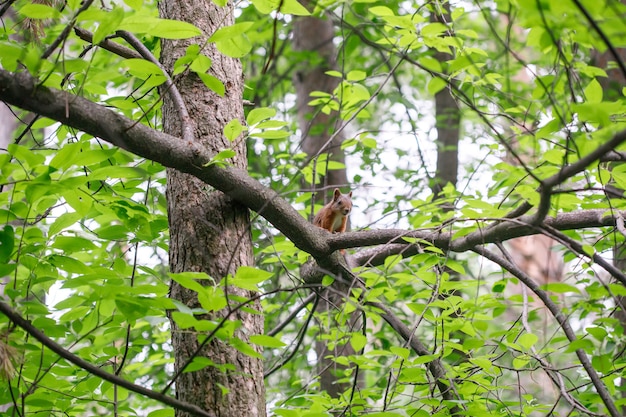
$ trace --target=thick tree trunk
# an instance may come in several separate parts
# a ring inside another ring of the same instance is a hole
[[[234,274],[238,267],[253,264],[249,214],[247,209],[193,177],[170,169],[167,180],[168,211],[170,230],[170,268],[172,272],[203,271],[217,282],[229,274]],[[218,339],[214,339],[199,353],[217,364],[198,371],[181,374],[176,381],[177,399],[195,404],[220,416],[262,416],[266,415],[262,361],[246,355]],[[242,102],[243,78],[241,66],[238,60],[223,56],[210,44],[202,50],[212,61],[211,74],[223,81],[227,92],[221,97],[207,89],[196,75],[189,73],[175,80],[194,124],[196,140],[215,152],[232,147],[237,152],[231,161],[236,167],[246,168],[245,141],[240,140],[230,143],[222,134],[224,125],[234,118],[244,122]],[[158,3],[162,18],[182,20],[193,23],[209,35],[221,26],[233,24],[233,6],[217,7],[211,1],[197,0],[189,1],[165,0]],[[172,319],[172,342],[175,358],[175,370],[179,369],[196,350],[203,337],[190,329],[181,330]],[[250,335],[263,334],[263,316],[239,310],[231,319],[241,321],[241,328],[235,334],[244,341]],[[181,136],[181,123],[174,103],[163,93],[163,129],[168,133]],[[191,40],[178,41],[163,41],[161,58],[165,68],[171,69],[176,59],[183,55]],[[193,309],[200,307],[196,293],[172,281],[170,297]],[[251,297],[250,292],[230,287],[227,292],[232,296]],[[215,319],[227,312],[223,310],[214,315],[197,318]],[[232,370],[218,369],[223,364],[234,366]],[[260,306],[258,302],[249,306],[259,310]],[[177,417],[187,416],[186,413],[177,412]]]

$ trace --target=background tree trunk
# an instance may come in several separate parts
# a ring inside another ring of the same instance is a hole
[[[449,183],[456,187],[458,175],[458,146],[460,138],[460,122],[461,116],[459,108],[453,95],[450,88],[446,87],[435,94],[435,110],[437,138],[437,158],[436,173],[431,187],[435,196],[439,195],[445,185]],[[431,21],[448,25],[450,21],[450,5],[446,1],[439,9],[437,6],[431,15]],[[434,58],[443,64],[452,59],[452,55],[440,51],[434,50]]]
[[[594,51],[593,56],[593,65],[606,70],[607,74],[606,78],[600,77],[598,78],[603,88],[605,97],[611,100],[616,100],[620,97],[623,86],[626,85],[626,76],[619,67],[608,65],[611,61],[615,62],[615,58],[610,50],[603,51],[605,52]],[[618,243],[614,246],[613,253],[613,264],[622,271],[626,270],[626,245],[623,243]],[[622,328],[626,331],[626,296],[616,296],[615,302],[622,307],[617,309],[615,316],[620,322]],[[626,378],[620,378],[619,385],[622,399],[626,398]],[[618,188],[613,184],[607,185],[616,194],[607,196],[612,199],[617,195],[624,195],[624,190]],[[615,48],[619,59],[623,62],[626,62],[626,48]],[[623,345],[620,348],[615,350],[623,356],[625,350]],[[622,405],[621,410],[622,415],[626,417],[626,405]],[[626,0],[622,0],[621,3],[626,4]],[[624,163],[622,162],[616,162],[615,165]]]
[[[315,66],[304,62],[293,78],[297,96],[297,114],[301,137],[301,146],[305,153],[312,158],[324,153],[328,153],[328,159],[345,163],[345,155],[341,147],[343,135],[331,136],[341,124],[338,113],[332,112],[327,115],[308,105],[313,91],[322,91],[332,94],[339,82],[339,78],[327,76],[325,72],[336,68],[337,52],[333,42],[334,36],[334,26],[330,20],[313,17],[303,17],[294,21],[293,48],[297,51],[304,51],[317,56],[319,64]],[[318,336],[315,342],[315,348],[318,361],[318,370],[320,377],[320,388],[333,397],[338,397],[350,387],[350,382],[338,382],[348,367],[336,363],[333,358],[355,354],[350,343],[337,343],[333,349],[328,348],[328,342],[339,342],[335,340],[329,341]],[[326,334],[339,325],[334,316],[344,303],[342,294],[346,289],[335,288],[337,291],[328,290],[320,291],[317,312],[330,315],[328,321],[324,321],[328,327],[319,322],[320,334]],[[325,197],[335,187],[343,188],[343,193],[348,192],[346,168],[327,172],[322,181],[321,191],[313,195],[312,204],[318,202],[324,204]],[[347,322],[349,327],[356,327],[356,318]],[[317,184],[311,184],[312,189],[317,189]],[[308,1],[301,2],[308,7]]]
[[[232,201],[222,193],[212,189],[194,177],[169,169],[167,181],[167,192],[170,235],[170,268],[172,272],[201,271],[218,281],[230,274],[234,274],[238,267],[253,264],[249,214],[248,209]],[[195,404],[220,416],[262,416],[266,415],[262,360],[245,355],[216,337],[199,353],[217,364],[198,371],[181,374],[176,381],[177,396],[180,400]],[[240,139],[231,144],[222,134],[224,125],[236,117],[244,123],[242,101],[243,81],[242,68],[238,60],[221,55],[211,43],[202,50],[212,61],[211,74],[220,79],[226,87],[226,94],[222,97],[207,89],[196,75],[189,73],[175,80],[194,124],[196,139],[214,152],[232,147],[237,152],[231,161],[234,166],[245,169],[247,165],[244,139]],[[232,25],[233,19],[233,6],[218,7],[209,1],[198,0],[190,1],[164,0],[159,3],[161,17],[192,22],[210,36],[221,26]],[[181,331],[175,321],[171,320],[176,371],[188,360],[198,347],[198,340],[204,337],[188,330]],[[248,335],[263,334],[263,315],[239,311],[231,319],[241,321],[241,328],[234,334],[246,342]],[[163,125],[165,132],[181,136],[181,126],[177,110],[167,94],[163,94]],[[162,42],[162,63],[170,71],[176,59],[183,55],[191,40]],[[172,281],[171,297],[191,308],[200,308],[196,293]],[[229,296],[251,297],[250,292],[228,287]],[[197,317],[203,319],[215,319],[226,313],[225,309],[214,315]],[[234,369],[227,371],[218,367],[227,364],[234,365]],[[259,310],[261,306],[258,302],[250,306]],[[177,412],[177,416],[186,416],[186,413]]]

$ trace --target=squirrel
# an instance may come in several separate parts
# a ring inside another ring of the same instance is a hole
[[[335,187],[332,201],[323,207],[314,218],[313,224],[326,230],[332,233],[340,233],[345,232],[347,225],[347,220],[352,208],[352,191],[347,194],[342,194],[338,188]],[[340,252],[345,253],[345,249]]]

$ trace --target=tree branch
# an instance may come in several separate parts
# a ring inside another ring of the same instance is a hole
[[[167,71],[159,61],[145,45],[133,34],[127,31],[120,30],[115,33],[125,40],[146,60],[156,65],[162,72],[165,78],[165,84],[166,90],[175,104],[180,120],[182,128],[182,139],[189,141],[195,140],[194,130],[191,122],[191,118],[188,112],[187,107],[178,89],[173,82]]]
[[[416,253],[407,248],[410,244],[402,239],[405,237],[423,240],[441,249],[456,252],[464,252],[472,249],[475,245],[509,240],[514,238],[542,233],[541,229],[530,224],[534,216],[528,215],[512,219],[508,218],[492,219],[492,226],[484,227],[463,237],[452,239],[455,231],[450,225],[447,230],[438,229],[434,230],[430,229],[409,231],[401,229],[387,229],[350,232],[330,235],[328,238],[331,249],[345,248],[378,245],[388,245],[382,249],[388,256],[406,251],[405,256]],[[587,228],[616,226],[616,216],[603,209],[591,209],[558,214],[556,217],[546,217],[541,225],[562,231]],[[365,257],[376,257],[377,253],[369,252],[362,256],[358,256],[356,260],[358,265],[362,265],[366,261]],[[620,215],[626,217],[626,212],[619,212]]]
[[[195,405],[180,401],[174,398],[132,383],[116,375],[105,371],[101,368],[90,363],[70,352],[52,340],[4,302],[0,301],[0,312],[6,316],[14,323],[20,327],[48,348],[69,362],[85,370],[90,373],[118,386],[168,405],[176,409],[182,410],[197,416],[208,417],[215,417],[215,415],[201,409]]]
[[[166,166],[193,175],[258,213],[287,237],[300,249],[312,255],[322,270],[341,271],[345,264],[342,256],[328,256],[337,249],[381,244],[404,243],[402,236],[422,239],[441,249],[457,252],[465,252],[480,244],[503,241],[517,237],[541,233],[540,228],[532,226],[534,216],[528,215],[513,219],[493,219],[493,225],[476,231],[460,238],[453,239],[453,230],[375,230],[345,233],[332,235],[309,223],[289,204],[275,192],[249,176],[246,171],[231,167],[222,167],[210,163],[212,156],[207,150],[195,141],[185,140],[160,132],[125,117],[105,107],[66,92],[46,88],[37,84],[37,80],[27,73],[13,73],[0,69],[0,100],[60,122],[88,133],[135,154]],[[542,224],[558,230],[564,230],[616,225],[614,217],[606,214],[605,210],[598,209],[566,213],[544,219]],[[546,181],[548,185],[558,184],[558,178],[568,177],[583,169],[582,161],[591,163],[608,150],[605,144]],[[626,129],[615,135],[609,142],[614,146],[626,139]],[[406,256],[416,253],[407,242],[401,250]]]
[[[105,39],[96,45],[115,54],[123,58],[132,59],[142,59],[141,55],[131,49],[111,40]],[[87,30],[79,27],[75,27],[74,30],[75,34],[81,39],[85,41],[93,44],[93,34]]]
[[[15,74],[0,68],[0,100],[52,119],[90,134],[137,155],[196,177],[260,214],[282,232],[299,248],[308,252],[317,259],[332,253],[327,243],[328,233],[306,221],[296,210],[276,193],[248,175],[246,171],[228,166],[222,167],[210,163],[213,155],[196,141],[188,141],[163,133],[127,118],[107,108],[80,97],[61,91],[40,86],[35,78],[24,72]],[[325,266],[336,265],[332,261]]]
[[[532,278],[514,264],[510,262],[503,257],[497,255],[481,246],[475,246],[473,251],[490,260],[508,271],[532,291],[533,291],[549,310],[560,326],[569,341],[574,342],[577,338],[566,317],[555,303],[551,299],[548,294],[537,285]],[[612,417],[620,417],[621,415],[617,409],[606,387],[603,383],[593,367],[585,351],[579,348],[575,352],[578,358],[591,380],[593,384]]]

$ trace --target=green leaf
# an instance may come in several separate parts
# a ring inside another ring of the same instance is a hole
[[[469,361],[485,370],[490,371],[493,367],[493,362],[488,359],[482,357],[478,357],[476,358],[470,358]]]
[[[209,38],[209,41],[215,42],[241,37],[243,33],[247,32],[255,24],[252,22],[241,22],[230,26],[226,26],[219,29]]]
[[[368,11],[376,16],[382,17],[385,16],[395,16],[395,14],[389,7],[383,6],[375,6],[369,8]]]
[[[394,354],[405,360],[409,359],[410,351],[408,348],[404,348],[395,346],[390,346],[390,351]]]
[[[70,213],[65,213],[59,216],[50,227],[48,233],[49,237],[56,235],[56,234],[74,224],[84,216],[76,212],[68,212]]]
[[[190,67],[191,70],[197,73],[205,73],[212,67],[212,62],[210,58],[204,55],[200,54],[196,54],[191,62]],[[190,48],[187,49],[188,53]]]
[[[222,162],[230,158],[234,157],[236,154],[235,150],[230,149],[226,149],[221,151],[213,157],[212,161],[213,163],[218,162]]]
[[[173,408],[165,408],[163,409],[155,410],[148,413],[147,417],[174,417],[175,413]],[[199,358],[195,358],[193,359],[197,359]]]
[[[584,330],[591,335],[596,339],[601,342],[605,341],[608,334],[606,330],[604,328],[600,327],[588,327]]]
[[[250,53],[252,47],[251,43],[245,35],[242,35],[238,37],[234,37],[222,40],[216,42],[216,46],[219,51],[223,54],[235,58],[240,58]]]
[[[590,339],[578,339],[568,344],[566,349],[565,352],[573,352],[579,349],[581,349],[588,353],[592,353],[594,349],[594,345]]]
[[[256,108],[251,110],[246,118],[246,121],[249,126],[253,126],[262,121],[270,118],[276,116],[276,111],[274,108],[264,107]]]
[[[9,225],[5,225],[3,229],[0,232],[0,263],[4,263],[8,262],[11,258],[13,252],[15,240],[14,231],[13,227]]]
[[[346,80],[355,82],[358,81],[364,80],[367,76],[367,75],[365,71],[357,70],[351,70],[346,76]]]
[[[216,93],[220,96],[223,97],[225,93],[225,87],[223,83],[217,78],[209,74],[203,73],[196,73],[199,77],[207,87]]]
[[[367,343],[367,337],[360,333],[353,332],[350,338],[350,343],[355,351],[358,352],[362,349],[364,348]]]
[[[72,165],[77,156],[83,144],[79,143],[68,143],[63,146],[60,150],[58,150],[50,162],[50,166],[59,169],[65,169],[71,165]]]
[[[251,357],[261,359],[264,357],[252,347],[248,344],[237,338],[231,338],[230,343],[234,348],[238,350],[242,353]]]
[[[433,77],[429,82],[427,87],[428,91],[429,94],[434,96],[437,93],[442,90],[447,86],[447,82],[443,79],[439,77]]]
[[[206,273],[194,272],[184,272],[182,273],[169,273],[168,275],[170,278],[184,287],[192,290],[198,293],[204,291],[204,286],[197,281],[211,279]]]
[[[44,4],[32,3],[28,3],[19,9],[18,13],[23,16],[32,19],[57,19],[61,16],[60,12],[56,9],[50,6]]]
[[[614,364],[614,360],[613,355],[609,354],[602,355],[596,355],[592,356],[592,366],[598,371],[603,374],[607,374],[615,369]]]
[[[237,269],[234,277],[229,280],[230,284],[239,288],[251,291],[259,291],[258,284],[270,278],[273,274],[273,273],[252,267],[242,266]]]
[[[512,362],[514,368],[519,369],[523,369],[529,362],[529,357],[526,355],[521,355],[519,356],[514,358]]]
[[[250,341],[255,344],[261,346],[271,348],[280,348],[285,346],[286,344],[281,341],[275,337],[264,335],[250,335]]]
[[[93,35],[92,43],[97,44],[104,40],[106,36],[110,35],[117,30],[124,17],[124,10],[120,7],[114,7],[107,15],[105,19],[100,20],[98,27],[95,31]]]
[[[252,4],[254,5],[257,10],[263,14],[268,14],[275,10],[278,6],[278,1],[268,0],[252,0]]]
[[[303,6],[296,0],[252,0],[252,4],[254,5],[257,10],[263,14],[269,14],[274,11],[275,11],[280,7],[279,12],[286,14],[290,14],[302,16],[306,16],[310,15],[307,9]]]
[[[422,56],[418,61],[420,65],[421,65],[427,70],[439,73],[439,72],[443,72],[442,71],[441,63],[437,60],[429,56]]]
[[[140,301],[141,299],[122,296],[123,297],[116,298],[115,303],[116,306],[125,317],[128,321],[133,321],[137,320],[146,316],[148,311],[148,306]]]
[[[565,293],[572,292],[580,294],[580,290],[576,287],[572,285],[564,283],[547,283],[549,284],[542,285],[541,288],[547,291],[555,293]]]
[[[209,358],[196,356],[190,364],[185,368],[184,373],[194,372],[210,367],[215,366],[215,363],[211,360]]]
[[[103,180],[107,180],[113,178],[140,179],[146,178],[147,174],[142,168],[136,167],[131,167],[116,165],[110,165],[101,167],[94,170],[87,176],[90,181]]]
[[[224,135],[228,140],[232,142],[240,136],[243,131],[247,130],[247,128],[243,126],[239,120],[235,118],[228,122],[224,129]]]
[[[58,268],[65,271],[72,273],[83,274],[87,274],[91,272],[91,270],[88,266],[76,259],[71,257],[60,255],[55,255],[48,256],[48,262]]]
[[[603,98],[603,90],[599,82],[595,78],[591,80],[591,81],[584,90],[585,96],[588,103],[600,103]]]
[[[227,300],[225,296],[222,288],[218,287],[210,286],[200,288],[195,286],[198,294],[198,300],[203,308],[208,312],[218,311],[227,306]]]
[[[280,2],[281,6],[279,12],[286,14],[290,14],[298,16],[309,16],[310,12],[302,5],[296,0],[283,0]]]
[[[133,14],[126,17],[119,25],[119,29],[135,33],[135,34],[144,33],[157,37],[165,39],[184,39],[202,35],[202,31],[191,23],[167,19],[162,19],[150,16],[137,14]]]
[[[538,341],[538,337],[534,334],[530,333],[526,333],[522,335],[517,339],[517,343],[524,348],[528,350],[529,349]]]
[[[437,22],[433,23],[431,23],[424,26],[421,31],[422,35],[427,36],[436,36],[440,34],[444,33],[448,30],[447,26],[441,23]]]
[[[122,60],[122,65],[127,68],[128,72],[133,75],[143,78],[149,76],[164,77],[162,70],[155,64],[149,61],[143,59],[133,58]]]
[[[69,237],[71,236],[58,236],[54,241],[50,247],[56,248],[62,250],[66,254],[77,252],[93,250],[97,249],[97,247],[91,240],[77,236]]]

